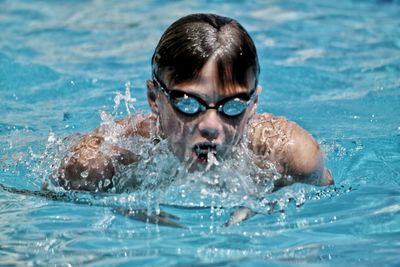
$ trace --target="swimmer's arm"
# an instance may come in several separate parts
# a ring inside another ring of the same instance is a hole
[[[104,127],[100,127],[83,136],[69,151],[62,161],[57,173],[52,178],[61,186],[68,190],[105,191],[109,190],[114,186],[112,177],[113,178],[116,172],[116,164],[121,165],[128,165],[138,161],[138,156],[126,149],[121,148],[115,145],[105,142],[105,136]],[[138,117],[129,116],[117,122],[120,130],[118,134],[122,137],[141,136],[149,138],[149,123],[153,120],[149,116],[136,118]],[[134,123],[131,120],[139,120]]]
[[[317,141],[306,131],[298,125],[296,123],[288,121],[287,128],[289,132],[289,139],[283,152],[284,153],[280,163],[284,168],[284,174],[293,178],[294,182],[302,182],[317,185],[330,185],[334,183],[330,171],[324,167],[324,163],[323,154]],[[281,179],[284,186],[286,181],[290,183],[290,180]]]
[[[318,185],[326,185],[333,184],[333,180],[329,170],[324,168],[323,154],[318,143],[309,133],[295,123],[287,120],[286,118],[272,115],[272,114],[265,113],[256,115],[249,132],[249,147],[256,156],[256,163],[260,168],[271,168],[270,162],[283,177],[273,182],[278,187],[288,185],[297,182],[303,182]]]

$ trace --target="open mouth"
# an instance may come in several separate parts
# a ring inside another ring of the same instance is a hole
[[[193,151],[196,157],[197,161],[198,161],[201,163],[207,163],[209,158],[211,155],[215,157],[216,157],[217,153],[217,148],[215,144],[209,143],[199,143],[201,144],[197,144],[193,147]]]

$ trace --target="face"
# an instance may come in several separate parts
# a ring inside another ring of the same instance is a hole
[[[167,138],[170,148],[175,154],[179,158],[187,163],[191,169],[200,169],[206,166],[211,157],[215,157],[219,159],[229,156],[231,149],[241,141],[248,121],[255,112],[257,97],[253,97],[248,103],[247,107],[244,112],[238,116],[230,117],[222,114],[216,108],[216,103],[224,103],[224,99],[235,99],[235,96],[249,95],[255,82],[255,78],[249,79],[251,82],[249,87],[243,87],[238,85],[227,88],[219,88],[214,64],[211,59],[203,68],[198,79],[196,81],[177,84],[168,83],[168,81],[163,81],[169,90],[178,90],[199,99],[209,108],[192,116],[186,115],[174,108],[167,96],[160,91],[154,84],[148,84],[148,96],[150,105],[154,113],[158,115],[160,119],[160,125],[165,138]]]

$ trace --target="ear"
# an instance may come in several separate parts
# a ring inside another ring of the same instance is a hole
[[[262,89],[261,85],[257,85],[256,94],[259,95],[261,93]]]
[[[151,109],[154,114],[158,115],[159,113],[158,105],[156,100],[158,95],[156,91],[156,87],[153,80],[148,80],[146,81],[147,89],[147,98],[149,105]]]

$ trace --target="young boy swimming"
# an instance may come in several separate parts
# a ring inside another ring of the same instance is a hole
[[[312,136],[299,126],[283,117],[278,117],[271,114],[256,114],[256,108],[261,87],[258,83],[260,69],[255,45],[246,30],[236,20],[212,14],[194,14],[183,17],[172,24],[161,37],[152,58],[152,79],[147,81],[147,98],[152,112],[144,116],[129,116],[117,122],[120,131],[119,135],[125,138],[139,136],[152,139],[157,132],[156,137],[167,141],[170,151],[186,166],[188,171],[205,170],[211,160],[224,160],[232,155],[234,147],[243,144],[254,154],[257,165],[261,168],[269,168],[273,162],[282,179],[274,180],[275,186],[282,186],[297,182],[303,182],[319,185],[333,184],[333,180],[328,170],[324,168],[323,156],[318,144]],[[107,191],[113,187],[117,164],[128,165],[141,160],[141,156],[129,150],[105,142],[104,128],[100,127],[82,138],[70,151],[69,155],[64,158],[55,179],[58,184],[66,189],[98,191]],[[86,173],[83,179],[81,173]]]

